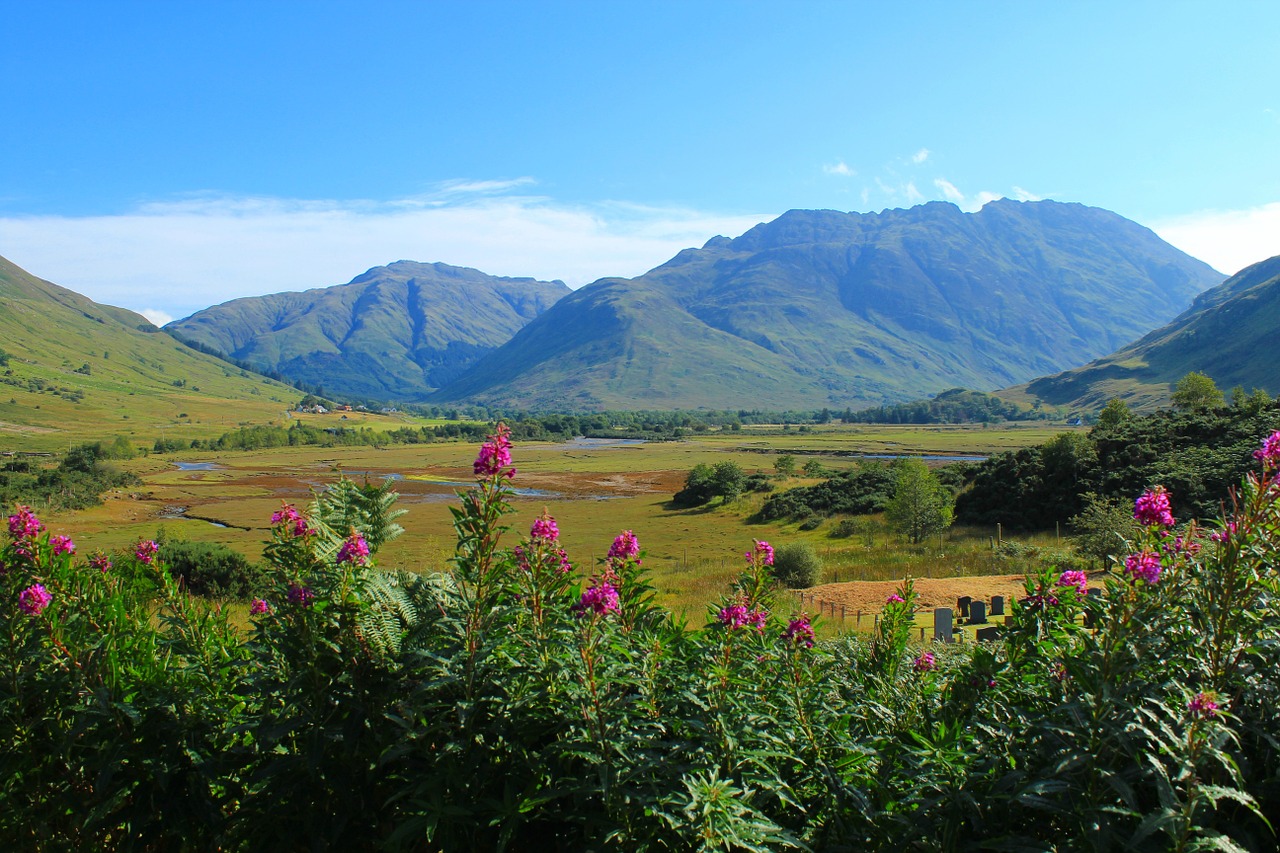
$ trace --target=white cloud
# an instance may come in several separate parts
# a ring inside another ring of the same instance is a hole
[[[917,189],[913,181],[909,181],[904,188],[904,193],[908,202],[912,204],[916,204],[924,200],[924,196]]]
[[[856,171],[851,168],[842,160],[833,165],[824,165],[823,170],[825,174],[847,177],[851,177],[857,175]]]
[[[563,280],[575,288],[605,276],[635,276],[669,259],[684,247],[699,246],[716,234],[735,236],[777,214],[725,215],[680,208],[657,208],[612,201],[576,207],[541,197],[494,194],[531,183],[527,178],[511,182],[471,181],[442,185],[420,198],[378,202],[206,196],[145,205],[122,215],[83,217],[35,216],[0,218],[0,253],[28,271],[103,303],[177,317],[237,297],[341,284],[370,268],[402,259],[475,267],[489,274]]]
[[[1000,194],[987,191],[980,191],[975,198],[975,202],[972,207],[973,211],[979,209],[988,203],[1003,198]]]
[[[1041,201],[1042,198],[1016,185],[1013,186],[1014,196],[1018,201]]]
[[[1233,274],[1250,265],[1280,254],[1280,201],[1240,210],[1210,210],[1159,220],[1147,224],[1164,240],[1224,273]]]
[[[944,179],[939,178],[934,180],[934,185],[943,193],[947,200],[951,201],[959,205],[963,204],[965,197],[953,184]]]
[[[174,320],[174,317],[162,311],[150,308],[147,308],[137,312],[158,327],[161,327]]]
[[[929,157],[931,152],[926,148],[922,148],[911,157],[912,162],[918,165],[924,163]]]

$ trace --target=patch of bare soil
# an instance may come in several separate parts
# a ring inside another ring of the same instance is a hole
[[[958,597],[967,596],[977,599],[989,600],[994,595],[1004,596],[1007,601],[1024,595],[1023,575],[1000,575],[951,578],[916,578],[914,587],[919,597],[917,612],[931,611],[939,606],[955,608]],[[842,583],[820,585],[804,591],[806,595],[813,595],[823,602],[844,605],[849,611],[878,612],[884,607],[886,599],[898,589],[901,581],[855,581]]]

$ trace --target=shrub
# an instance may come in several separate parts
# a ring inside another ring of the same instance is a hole
[[[262,567],[251,562],[241,553],[221,544],[178,540],[164,541],[159,553],[163,563],[172,577],[193,595],[216,598],[231,598],[243,600],[262,593],[267,585],[267,575]]]
[[[822,562],[811,543],[804,541],[799,541],[780,546],[776,549],[773,570],[773,577],[788,588],[796,589],[812,587],[820,583],[823,567]]]

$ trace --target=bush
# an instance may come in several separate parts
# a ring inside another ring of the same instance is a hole
[[[789,588],[796,589],[807,588],[817,585],[820,581],[823,569],[822,561],[811,544],[804,541],[785,544],[776,549],[773,567],[773,577]]]
[[[224,545],[211,543],[171,540],[163,543],[159,554],[171,576],[191,594],[215,598],[231,598],[244,600],[263,592],[267,584],[266,574],[263,568],[251,562],[242,554]]]

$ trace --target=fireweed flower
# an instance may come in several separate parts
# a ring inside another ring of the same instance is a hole
[[[1069,588],[1074,587],[1081,596],[1087,593],[1087,576],[1083,571],[1073,570],[1063,571],[1056,583],[1057,587]]]
[[[249,611],[250,615],[262,615],[271,613],[271,605],[263,599],[259,598],[255,598],[252,603]]]
[[[774,564],[774,548],[766,541],[755,540],[755,548],[751,551],[745,552],[745,556],[746,560],[749,565],[754,565],[755,560],[759,558],[762,564],[770,566]]]
[[[476,476],[490,476],[501,473],[508,478],[513,478],[516,472],[513,467],[504,472],[503,469],[511,465],[512,459],[511,454],[510,429],[504,424],[500,423],[482,446],[473,464],[473,471]]]
[[[1149,526],[1172,526],[1174,521],[1171,511],[1168,494],[1162,486],[1157,486],[1152,489],[1146,491],[1135,500],[1134,518],[1140,523]]]
[[[1148,584],[1154,584],[1158,582],[1161,574],[1161,566],[1158,556],[1153,552],[1145,550],[1140,553],[1128,555],[1125,561],[1126,572],[1133,578],[1142,580]]]
[[[608,582],[602,582],[589,588],[583,592],[578,604],[574,605],[573,610],[580,616],[590,612],[602,616],[620,612],[620,600],[617,588]]]
[[[906,600],[895,592],[886,598],[886,604],[900,603]]]
[[[920,673],[932,671],[937,667],[935,655],[932,652],[924,651],[913,660],[913,669]]]
[[[99,569],[101,573],[105,573],[112,568],[112,564],[110,560],[106,555],[99,551],[90,557],[88,562],[90,567]]]
[[[1226,523],[1222,529],[1210,535],[1210,539],[1217,543],[1224,543],[1230,540],[1236,533],[1238,528],[1236,522],[1232,521]]]
[[[52,601],[52,597],[42,584],[34,584],[21,592],[19,596],[19,606],[22,611],[30,615],[38,616],[45,610]]]
[[[784,639],[804,648],[813,648],[815,640],[815,633],[810,621],[808,614],[802,614],[796,618],[790,620],[783,634]]]
[[[292,525],[292,535],[296,537],[306,536],[312,532],[307,521],[293,505],[282,502],[282,507],[272,515],[271,520],[272,525]]]
[[[558,574],[567,574],[572,571],[572,565],[565,550],[558,548],[556,553],[559,560],[559,564],[556,570]]]
[[[1205,719],[1212,719],[1217,716],[1220,706],[1216,699],[1216,693],[1198,692],[1188,703],[1188,710],[1193,716]]]
[[[544,507],[543,512],[532,524],[530,535],[532,539],[550,543],[558,540],[558,526],[553,518]]]
[[[54,555],[72,554],[76,551],[76,546],[70,537],[58,535],[50,537],[50,543]]]
[[[1262,447],[1254,452],[1254,458],[1260,460],[1266,465],[1280,465],[1280,431],[1276,431],[1262,441]]]
[[[351,563],[362,567],[367,564],[370,552],[369,546],[363,536],[353,530],[337,552],[337,563]]]
[[[138,561],[148,565],[152,564],[160,547],[154,540],[141,540],[136,544],[134,554]]]
[[[767,623],[768,613],[762,609],[749,609],[743,602],[720,609],[717,619],[730,630],[734,630],[744,627],[752,627],[762,633]]]
[[[615,538],[607,554],[608,560],[625,560],[637,557],[640,552],[640,546],[636,537],[631,530],[625,530]]]
[[[18,540],[28,540],[33,539],[44,529],[43,525],[33,513],[30,507],[25,505],[16,506],[16,512],[8,517],[8,526],[11,537]]]
[[[293,605],[304,607],[311,607],[315,597],[314,592],[307,586],[295,583],[289,586],[286,597],[288,602]]]

